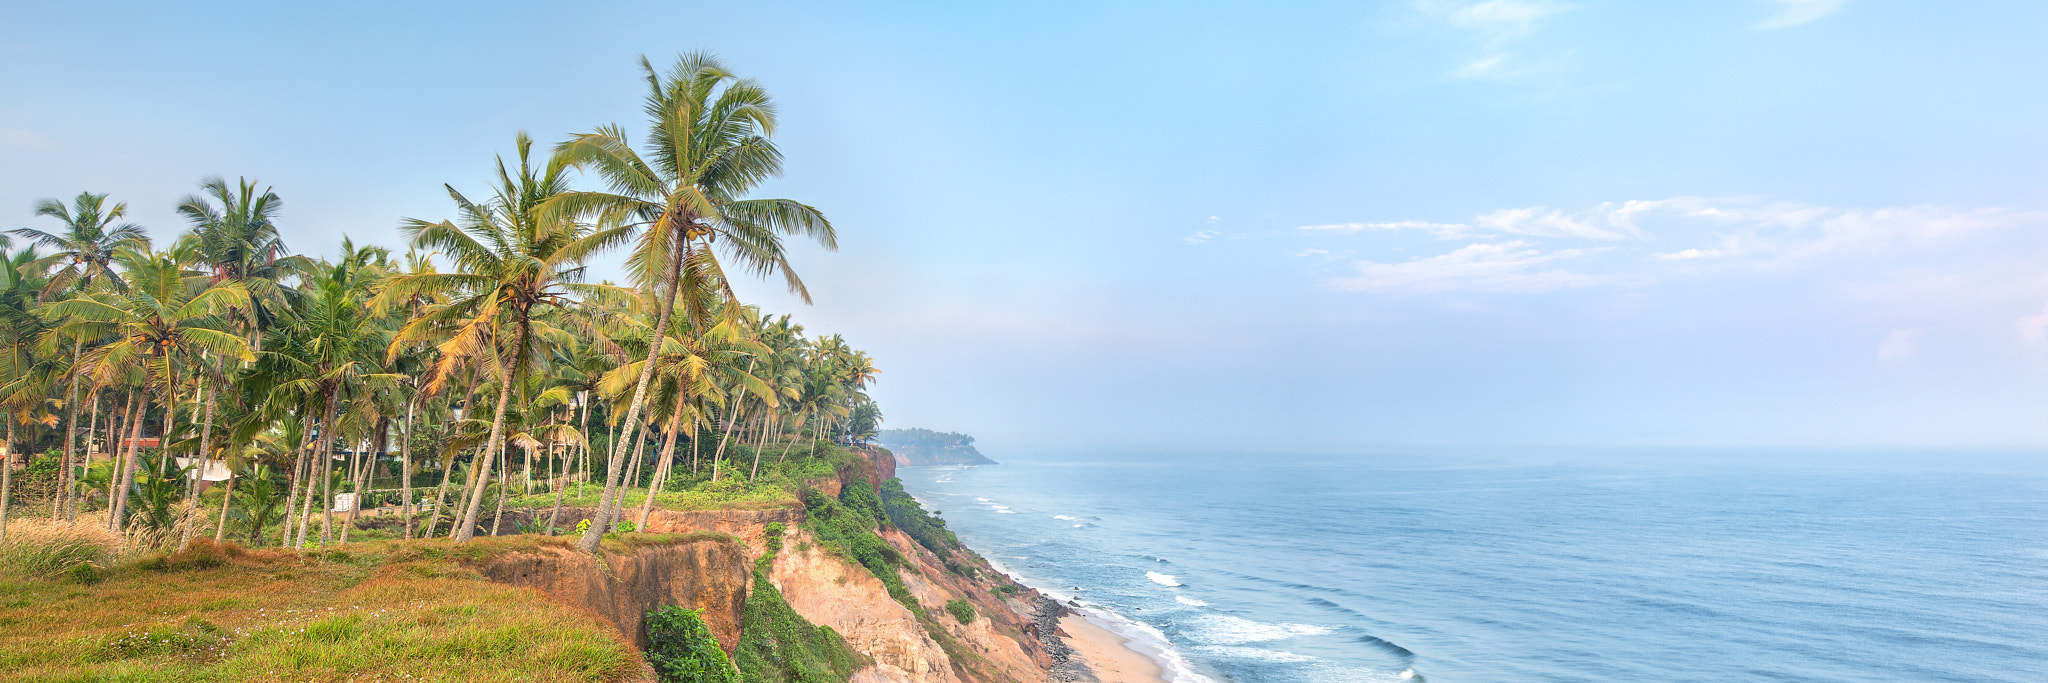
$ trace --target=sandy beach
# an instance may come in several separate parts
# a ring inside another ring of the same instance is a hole
[[[1058,626],[1070,636],[1064,640],[1085,662],[1100,683],[1165,683],[1160,667],[1147,657],[1127,647],[1125,639],[1079,615],[1069,615],[1061,618]]]

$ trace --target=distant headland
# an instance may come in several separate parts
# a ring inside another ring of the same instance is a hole
[[[877,441],[894,454],[899,466],[979,465],[997,463],[983,455],[972,445],[975,438],[964,434],[941,432],[918,428],[880,430]]]

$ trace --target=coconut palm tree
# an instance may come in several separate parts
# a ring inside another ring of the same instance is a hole
[[[782,155],[770,139],[777,124],[772,100],[756,81],[737,77],[708,52],[683,54],[664,76],[644,56],[640,62],[649,90],[644,106],[651,123],[646,157],[636,152],[622,129],[614,125],[574,137],[557,148],[569,162],[604,179],[610,191],[569,192],[547,204],[546,212],[599,218],[599,225],[644,227],[629,266],[639,287],[657,293],[659,313],[649,333],[648,355],[623,423],[628,434],[634,429],[645,401],[662,331],[667,329],[677,296],[687,289],[707,287],[705,274],[722,254],[753,274],[781,274],[790,290],[809,302],[808,292],[789,264],[781,241],[784,235],[808,236],[827,248],[837,247],[831,223],[817,209],[789,199],[745,199],[761,182],[782,172]],[[627,445],[621,442],[612,451],[599,512],[618,505],[618,480]],[[578,543],[585,551],[593,551],[605,530],[594,524]],[[704,311],[691,311],[702,322]]]
[[[7,421],[5,443],[0,446],[0,541],[4,541],[10,508],[12,460],[17,449],[16,426],[38,418],[45,410],[51,387],[62,368],[42,348],[51,337],[47,332],[54,326],[36,313],[37,296],[45,284],[44,279],[30,275],[35,270],[27,266],[39,259],[33,248],[28,247],[0,261],[0,413]]]
[[[132,284],[123,292],[94,292],[51,304],[44,309],[46,318],[63,321],[56,332],[72,339],[115,338],[112,342],[89,351],[81,361],[110,375],[132,368],[144,368],[145,394],[152,393],[164,410],[167,426],[175,408],[178,371],[199,352],[246,360],[253,358],[247,341],[225,329],[221,314],[236,306],[248,307],[248,293],[237,283],[212,283],[183,269],[179,253],[125,249],[116,254],[115,261]],[[122,529],[126,496],[139,462],[131,455],[121,472],[109,528]],[[137,415],[147,414],[146,401],[138,405]],[[140,419],[135,419],[133,432],[139,435]]]
[[[537,207],[567,192],[566,165],[559,156],[536,168],[531,157],[532,141],[522,132],[514,142],[519,161],[515,175],[500,158],[494,198],[482,203],[473,202],[452,187],[446,188],[462,216],[454,221],[429,222],[410,218],[401,225],[415,247],[434,250],[452,263],[456,272],[411,274],[397,278],[379,299],[380,305],[430,292],[448,297],[448,303],[429,308],[399,331],[389,351],[392,357],[425,339],[444,338],[426,392],[437,392],[457,365],[486,358],[500,379],[491,430],[472,476],[462,517],[453,539],[460,542],[471,538],[493,462],[505,449],[505,413],[542,343],[573,344],[573,334],[547,321],[547,309],[578,312],[580,300],[624,296],[616,287],[581,283],[586,258],[627,238],[631,228],[619,226],[591,232],[565,213],[542,214]]]
[[[123,286],[122,279],[113,267],[115,255],[119,250],[146,247],[149,239],[141,226],[123,221],[128,210],[124,202],[106,206],[107,195],[80,192],[69,209],[56,199],[45,198],[35,205],[35,215],[57,218],[64,227],[55,233],[29,228],[10,230],[11,234],[28,239],[32,245],[48,250],[49,255],[31,263],[31,271],[49,273],[41,300],[60,299],[104,285],[117,289]],[[73,469],[76,434],[78,389],[75,380],[67,383],[66,434],[62,464],[59,471],[59,490],[69,492],[79,488],[70,485]],[[53,502],[53,516],[75,518],[75,496],[59,494]],[[71,356],[72,365],[77,365],[85,340],[74,340]]]

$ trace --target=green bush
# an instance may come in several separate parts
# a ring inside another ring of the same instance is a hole
[[[949,550],[960,547],[957,536],[945,527],[944,520],[926,512],[916,500],[904,490],[900,481],[893,478],[883,483],[880,500],[891,524],[905,532],[920,544],[941,557],[948,557]]]
[[[971,623],[976,615],[973,605],[962,599],[954,599],[946,602],[946,610],[953,615],[956,620],[963,624]]]
[[[649,642],[645,658],[655,670],[661,683],[740,683],[738,675],[701,617],[701,610],[685,610],[676,606],[664,606],[648,612],[646,620]]]

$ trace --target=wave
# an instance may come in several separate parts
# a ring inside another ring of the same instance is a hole
[[[1182,595],[1176,595],[1176,601],[1181,604],[1196,607],[1204,607],[1209,605],[1206,602]]]
[[[978,497],[975,499],[979,502],[986,503],[991,502],[991,499],[982,497]]]
[[[1176,576],[1164,574],[1157,572],[1149,571],[1145,574],[1149,580],[1160,585],[1170,587],[1180,587],[1185,585],[1177,581]]]
[[[1283,640],[1296,637],[1322,635],[1332,632],[1334,628],[1310,624],[1290,623],[1271,624],[1229,615],[1212,614],[1205,615],[1198,622],[1201,626],[1202,642],[1209,645],[1235,645]]]
[[[1005,509],[998,509],[995,511],[999,514],[1018,514],[1011,510]]]
[[[1100,608],[1091,607],[1080,611],[1083,617],[1125,639],[1126,647],[1152,660],[1162,668],[1162,678],[1172,683],[1218,683],[1214,679],[1195,671],[1194,667],[1178,649],[1174,648],[1163,633],[1155,627]]]
[[[1066,515],[1054,515],[1053,519],[1065,521],[1079,521],[1080,518],[1075,517]]]

